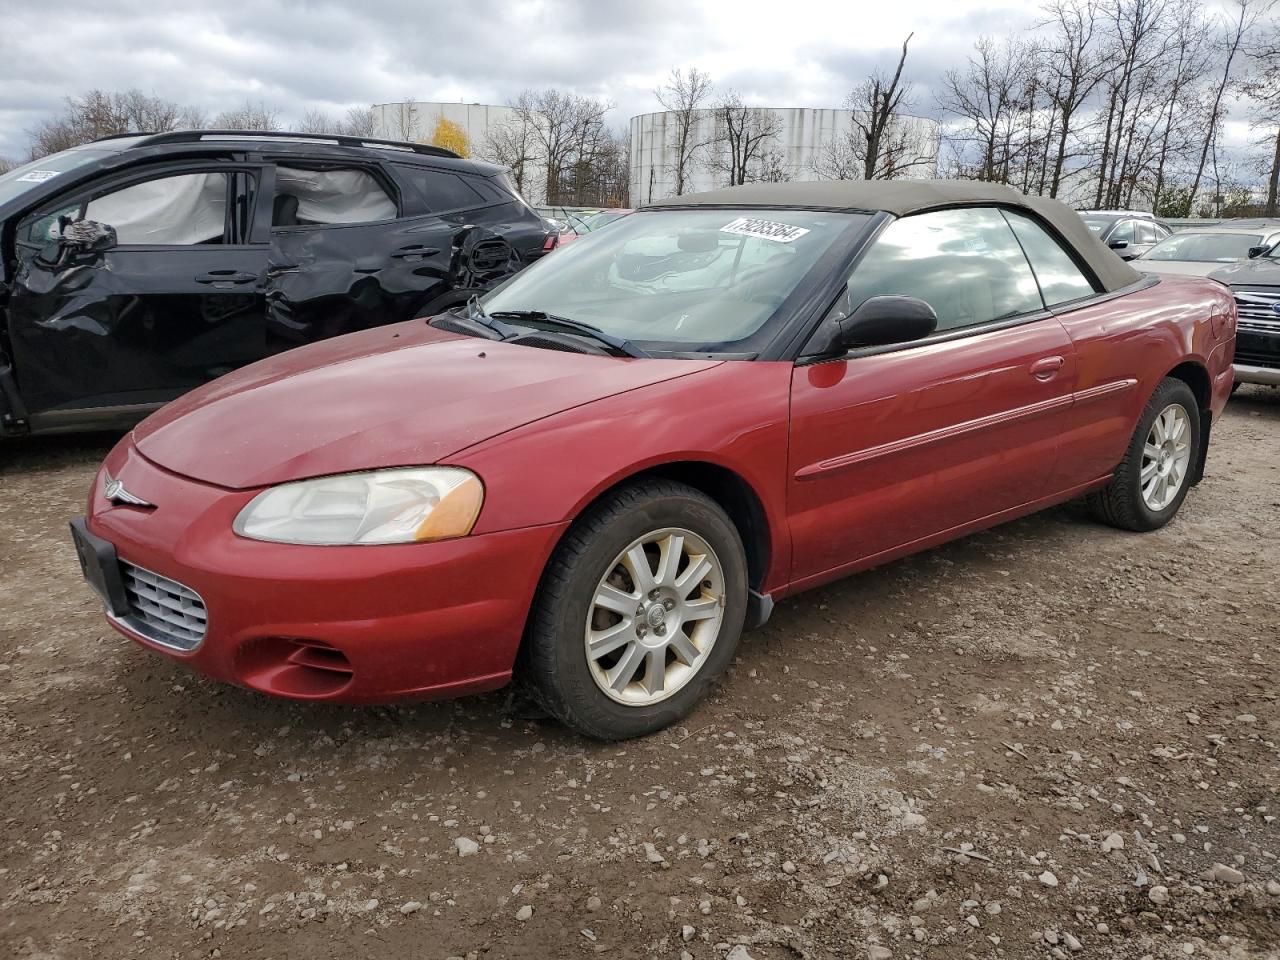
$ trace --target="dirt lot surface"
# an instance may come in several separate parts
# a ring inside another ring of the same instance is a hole
[[[748,637],[719,690],[680,728],[625,745],[600,745],[512,712],[502,694],[444,704],[364,710],[294,705],[204,681],[114,635],[79,576],[66,529],[110,440],[55,440],[4,445],[0,459],[0,955],[24,957],[731,957],[1275,957],[1280,943],[1280,585],[1280,391],[1243,390],[1216,431],[1208,476],[1170,527],[1146,536],[1099,527],[1075,504],[962,541],[781,604],[768,627]]]

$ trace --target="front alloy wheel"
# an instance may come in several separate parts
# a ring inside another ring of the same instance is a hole
[[[585,631],[586,653],[594,681],[607,696],[626,705],[650,705],[675,694],[696,675],[713,649],[724,619],[724,574],[714,550],[691,530],[665,527],[636,539],[617,555],[595,592]]]
[[[669,480],[649,477],[620,487],[589,508],[566,533],[542,576],[517,669],[545,710],[575,730],[600,739],[615,740],[645,735],[676,722],[691,710],[734,656],[746,614],[747,580],[745,551],[736,525],[716,502],[697,489]]]

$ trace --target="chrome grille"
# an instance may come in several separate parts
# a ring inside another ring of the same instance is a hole
[[[1241,328],[1280,333],[1280,313],[1276,313],[1276,305],[1280,303],[1280,288],[1275,292],[1253,291],[1235,291],[1235,298],[1238,310],[1238,324]]]
[[[155,643],[185,652],[193,651],[204,639],[207,627],[207,613],[204,602],[196,592],[178,582],[124,561],[119,563],[130,604],[130,614],[120,619],[129,627]]]

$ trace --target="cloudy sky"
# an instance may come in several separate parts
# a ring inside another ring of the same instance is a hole
[[[613,125],[621,127],[631,115],[659,109],[652,92],[672,67],[695,65],[709,72],[720,87],[736,87],[748,102],[781,106],[839,106],[850,87],[877,65],[891,66],[904,37],[914,30],[908,69],[916,84],[917,113],[936,113],[930,88],[948,66],[959,64],[980,33],[999,34],[1032,24],[1035,7],[1011,0],[913,0],[909,3],[748,0],[468,0],[365,0],[359,4],[318,0],[226,0],[192,3],[181,0],[61,0],[39,3],[0,0],[0,155],[23,157],[29,129],[60,108],[63,97],[92,88],[121,90],[133,87],[202,108],[211,115],[249,100],[277,108],[286,121],[314,107],[338,114],[349,105],[413,99],[505,103],[525,87],[559,86],[614,102]]]

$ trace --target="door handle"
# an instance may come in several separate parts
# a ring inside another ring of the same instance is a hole
[[[395,259],[421,259],[439,254],[440,248],[420,246],[410,246],[398,249],[389,255]]]
[[[197,276],[193,279],[198,283],[213,285],[240,285],[254,282],[259,279],[258,274],[240,272],[233,270],[216,270],[202,275]]]
[[[1050,381],[1064,365],[1065,359],[1060,356],[1052,356],[1039,359],[1031,365],[1030,372],[1037,379],[1043,381]]]

